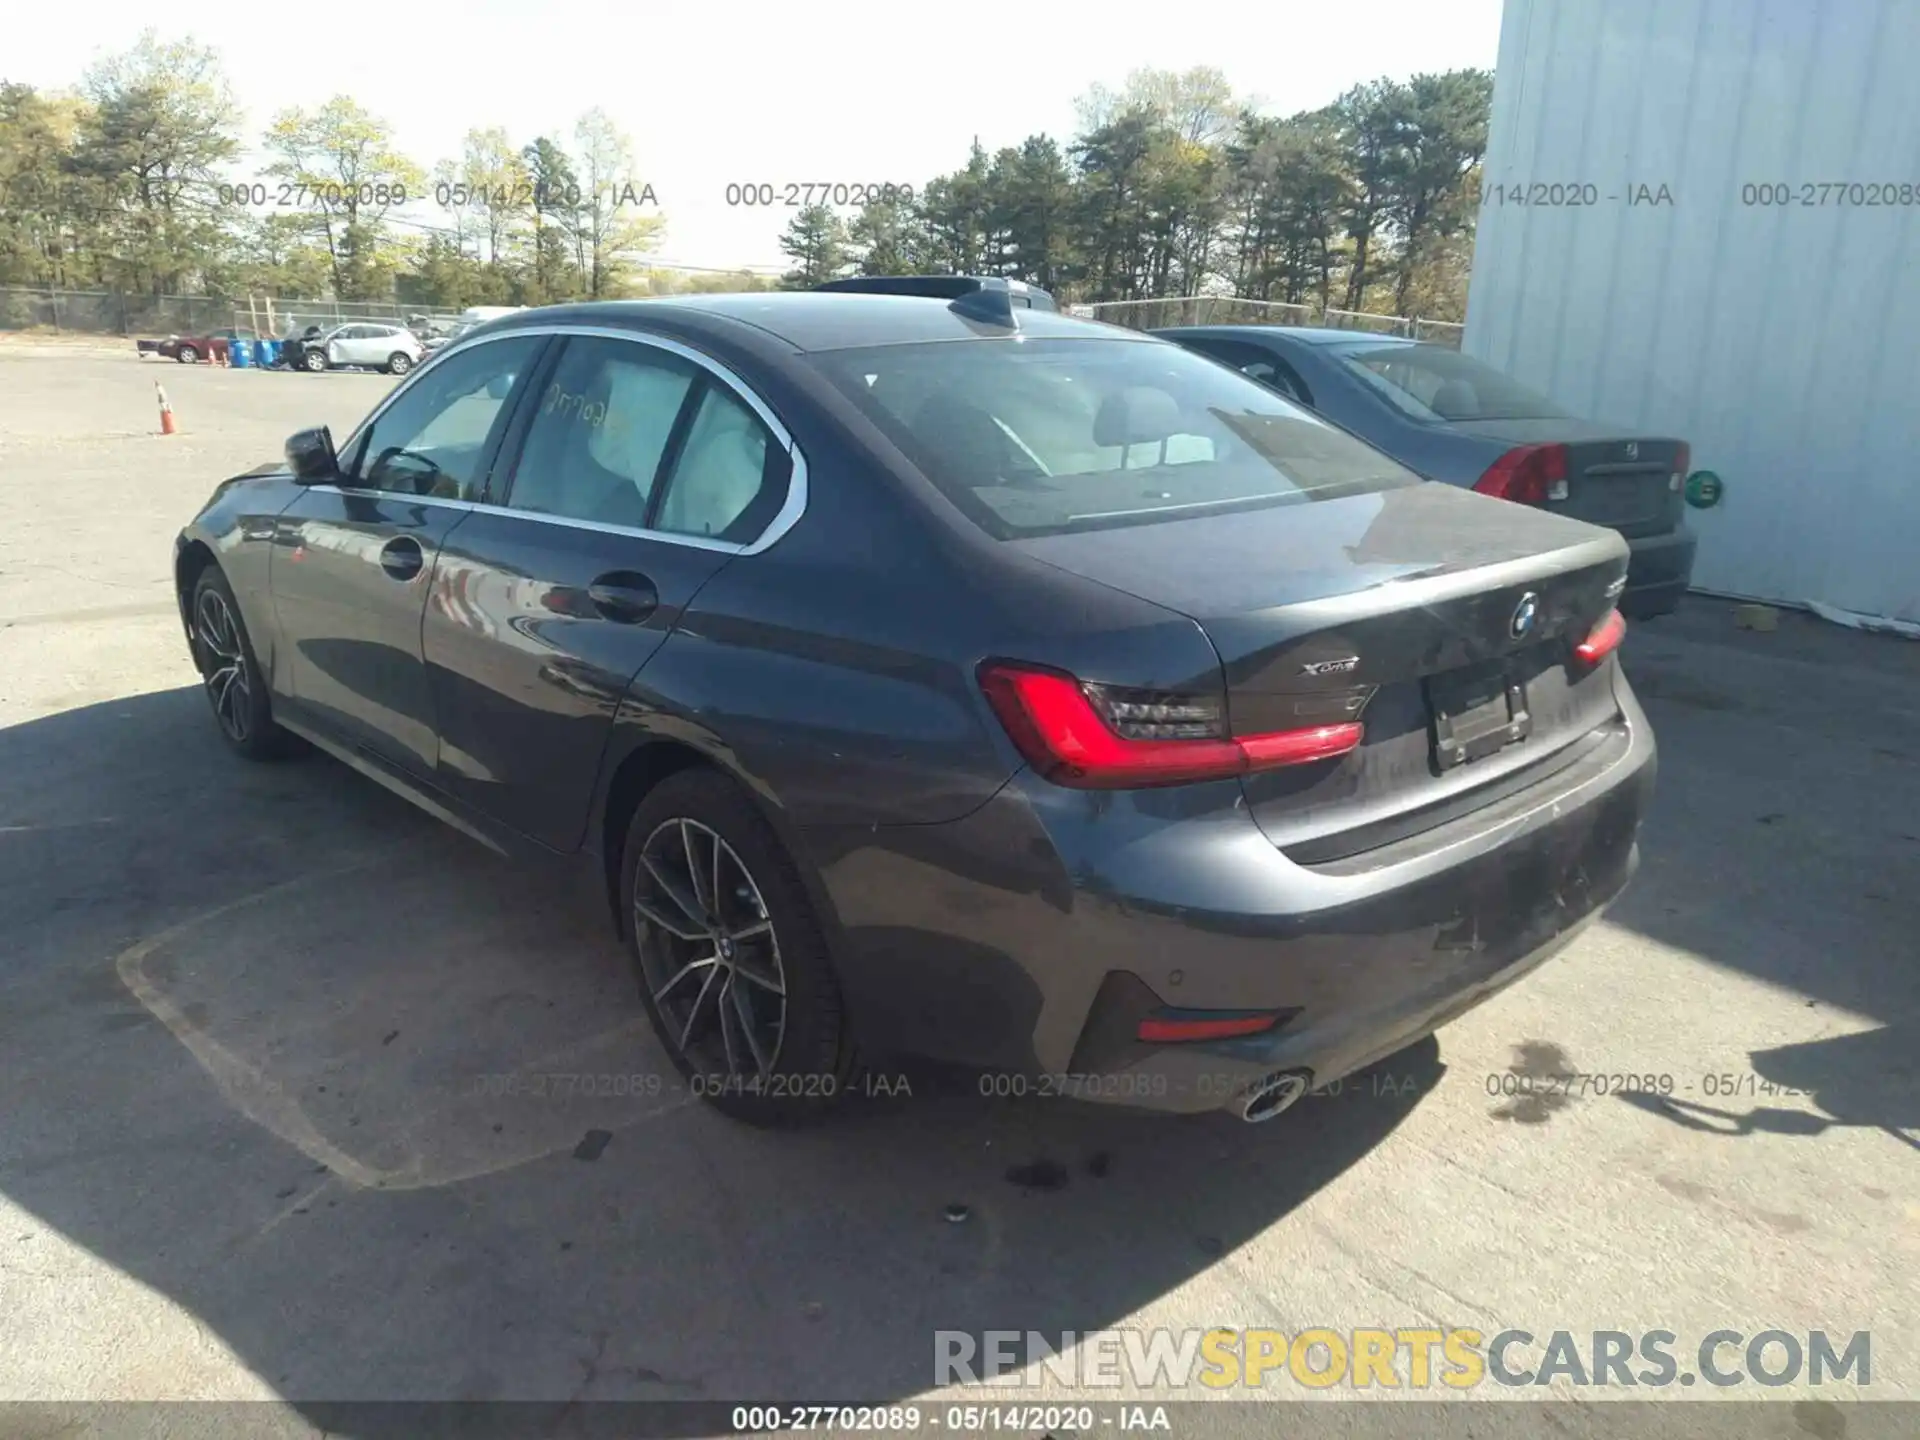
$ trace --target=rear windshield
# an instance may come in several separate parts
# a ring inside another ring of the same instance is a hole
[[[1231,509],[1298,503],[1419,483],[1417,477],[1380,452],[1232,370],[1167,342],[1106,340],[1007,340],[998,338],[824,352],[811,357],[955,504],[992,535],[1006,539],[1167,520]]]
[[[1422,344],[1364,345],[1337,347],[1334,352],[1340,361],[1392,404],[1417,419],[1436,422],[1487,419],[1565,418],[1568,413],[1494,368],[1448,348]]]

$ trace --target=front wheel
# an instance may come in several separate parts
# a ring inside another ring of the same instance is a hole
[[[695,1094],[734,1118],[765,1125],[803,1118],[827,1109],[852,1083],[853,1056],[838,985],[824,939],[792,859],[764,816],[737,785],[715,771],[689,769],[669,777],[645,797],[631,820],[622,854],[622,917],[643,998],[658,1039]]]
[[[182,345],[177,352],[176,358],[179,363],[186,364],[192,364],[198,362],[199,356],[196,348],[190,345]]]
[[[210,565],[198,576],[192,594],[191,649],[222,736],[237,753],[251,760],[279,759],[304,749],[298,739],[273,721],[267,688],[230,587],[218,568]]]
[[[404,352],[394,352],[389,358],[386,365],[386,369],[391,375],[398,376],[406,374],[412,366],[412,358]]]
[[[328,362],[324,352],[318,350],[310,349],[303,352],[303,366],[309,373],[319,373],[325,371],[328,367]]]

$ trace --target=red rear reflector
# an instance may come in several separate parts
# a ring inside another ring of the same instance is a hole
[[[1617,609],[1611,611],[1595,627],[1586,639],[1575,647],[1575,657],[1588,666],[1597,664],[1618,648],[1626,631],[1626,622]]]
[[[1238,1037],[1262,1033],[1273,1028],[1280,1017],[1275,1013],[1223,1016],[1196,1015],[1185,1019],[1176,1012],[1168,1015],[1150,1016],[1138,1024],[1137,1039],[1151,1043],[1174,1043]]]
[[[1558,498],[1564,498],[1568,454],[1566,445],[1556,443],[1527,445],[1512,449],[1495,461],[1473,487],[1478,492],[1520,503],[1537,505],[1545,502],[1557,483],[1560,487]]]
[[[1676,448],[1669,484],[1670,491],[1679,492],[1684,486],[1686,477],[1690,470],[1691,461],[1689,444],[1681,441]]]
[[[1251,736],[1155,740],[1128,739],[1114,732],[1096,710],[1077,679],[1064,673],[988,662],[978,672],[983,691],[1013,743],[1035,770],[1053,783],[1076,788],[1127,789],[1227,778],[1251,772],[1333,758],[1357,748],[1365,732],[1361,723],[1352,722]]]

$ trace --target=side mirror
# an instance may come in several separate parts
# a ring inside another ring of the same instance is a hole
[[[486,393],[491,398],[504,401],[511,392],[513,385],[513,376],[503,373],[492,376],[486,384]]]
[[[284,450],[286,461],[296,481],[303,484],[319,484],[332,482],[338,478],[338,461],[329,427],[321,426],[297,432],[286,440]]]

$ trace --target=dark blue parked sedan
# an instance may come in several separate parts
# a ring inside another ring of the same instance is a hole
[[[1629,433],[1570,415],[1495,368],[1443,346],[1348,330],[1228,325],[1164,329],[1152,332],[1229,364],[1355,433],[1423,476],[1614,528],[1630,542],[1631,560],[1622,613],[1643,619],[1676,608],[1690,581],[1697,540],[1683,524],[1683,485],[1691,458],[1685,441]]]
[[[507,854],[579,856],[596,869],[662,1045],[697,1092],[746,1117],[813,1109],[846,1090],[859,1060],[913,1052],[1016,1074],[1036,1090],[1177,1110],[1231,1109],[1252,1120],[1418,1039],[1555,953],[1627,884],[1654,773],[1654,739],[1615,656],[1627,547],[1614,532],[1419,478],[1309,410],[1177,345],[1032,308],[992,285],[955,299],[840,293],[738,295],[536,308],[481,326],[434,353],[337,447],[324,429],[293,436],[285,463],[227,480],[179,536],[174,567],[185,634],[225,743],[247,759],[318,749]]]

